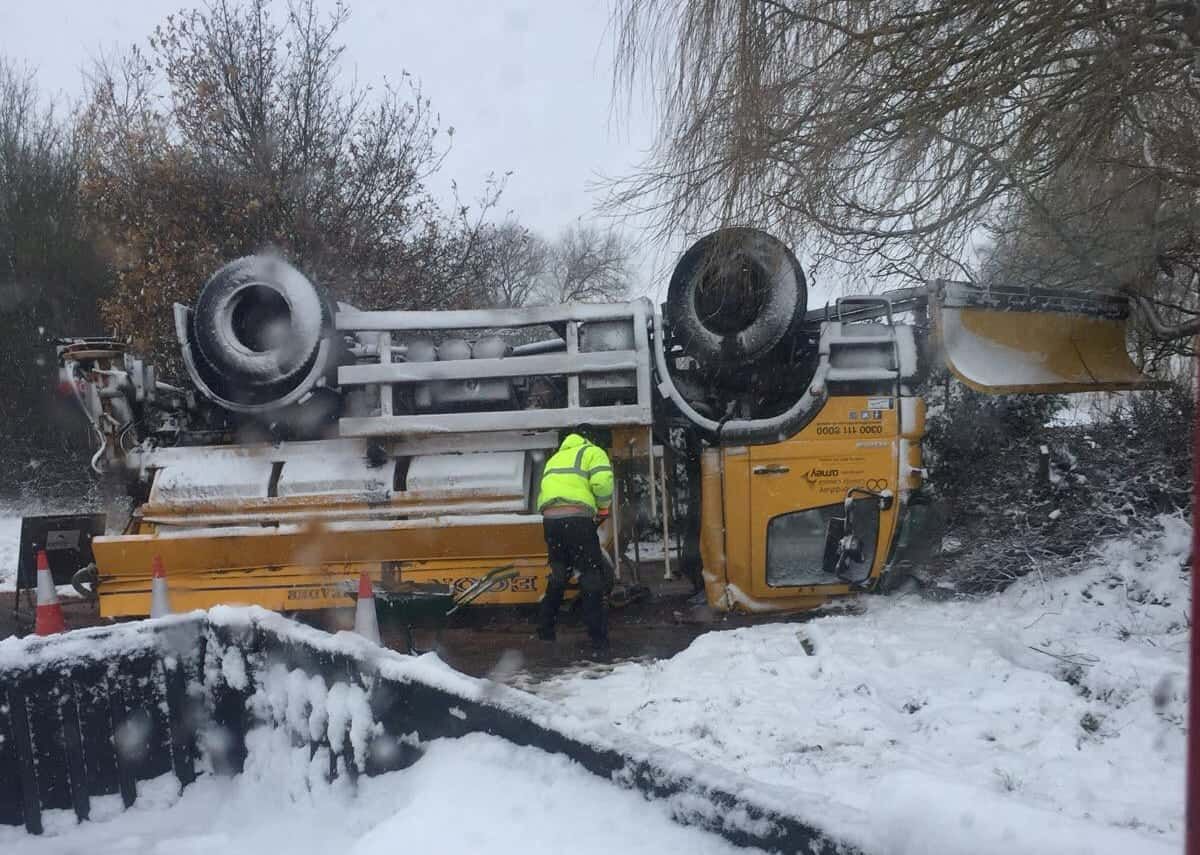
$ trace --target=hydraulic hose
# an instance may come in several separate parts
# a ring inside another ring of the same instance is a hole
[[[77,373],[77,365],[73,362],[68,362],[67,367],[72,393],[98,439],[99,447],[90,460],[90,467],[97,475],[103,475],[105,470],[99,463],[107,450],[108,441],[96,418],[92,414],[79,390],[79,379]]]

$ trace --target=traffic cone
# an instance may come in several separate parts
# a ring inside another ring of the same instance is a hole
[[[172,610],[170,604],[167,581],[163,562],[161,556],[154,555],[152,561],[152,583],[150,617],[156,618],[171,614]]]
[[[376,608],[371,581],[364,571],[360,575],[355,620],[354,631],[369,640],[377,644],[381,642],[377,619]]]
[[[46,550],[37,550],[37,598],[35,628],[35,633],[40,636],[55,634],[65,631],[65,622],[48,562]]]

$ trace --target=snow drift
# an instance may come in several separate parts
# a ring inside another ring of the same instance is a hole
[[[239,775],[267,760],[253,752],[267,738],[300,750],[286,751],[287,781],[318,789],[340,780],[353,787],[370,777],[407,770],[420,763],[431,742],[488,733],[513,746],[527,746],[564,757],[576,769],[650,798],[676,822],[717,833],[734,845],[819,853],[849,852],[824,829],[852,828],[851,815],[808,817],[807,794],[745,782],[723,770],[597,723],[580,720],[533,696],[456,673],[432,656],[415,659],[379,648],[347,633],[334,636],[299,625],[264,610],[225,608],[110,628],[82,630],[46,639],[10,639],[0,643],[0,825],[22,825],[35,834],[61,826],[64,810],[81,820],[137,806],[145,792],[207,784],[213,777]],[[546,800],[555,801],[555,787],[547,781]]]
[[[863,599],[864,614],[709,633],[669,661],[621,664],[606,672],[559,676],[532,688],[577,715],[605,722],[769,785],[820,793],[805,803],[815,816],[859,809],[864,850],[903,855],[922,853],[1176,853],[1182,844],[1188,634],[1190,525],[1181,516],[1163,516],[1150,534],[1100,544],[1085,572],[1061,578],[1035,572],[999,595],[934,602],[917,597]]]

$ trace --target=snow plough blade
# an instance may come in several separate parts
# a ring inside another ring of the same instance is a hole
[[[966,283],[938,281],[933,288],[932,310],[945,361],[953,375],[975,390],[992,394],[1109,391],[1157,388],[1162,384],[1143,375],[1131,360],[1126,345],[1126,325],[1129,314],[1128,300],[1120,296],[1087,292],[1029,288],[980,288]]]
[[[570,758],[588,772],[665,804],[674,821],[716,834],[738,846],[821,855],[856,855],[851,841],[837,840],[804,814],[815,813],[820,796],[760,784],[617,730],[574,718],[546,700],[498,684],[461,675],[444,666],[385,650],[351,634],[330,635],[257,608],[223,608],[103,628],[79,630],[47,639],[13,639],[0,643],[0,825],[23,826],[33,835],[44,832],[46,811],[73,811],[80,821],[90,818],[95,800],[118,795],[126,809],[138,801],[142,782],[170,775],[184,788],[204,774],[235,775],[243,771],[251,750],[248,732],[263,728],[283,730],[311,767],[328,762],[327,777],[376,775],[408,768],[420,759],[429,741],[482,733]],[[336,703],[346,714],[323,714]]]

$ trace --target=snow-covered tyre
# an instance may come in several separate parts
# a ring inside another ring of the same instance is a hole
[[[769,354],[804,317],[807,299],[806,279],[796,258],[786,245],[766,232],[747,228],[728,228],[709,234],[692,245],[677,264],[669,285],[665,315],[673,335],[690,355],[712,368],[730,368],[752,363]]]
[[[271,396],[308,373],[330,321],[330,310],[311,281],[284,260],[269,256],[247,256],[225,265],[210,278],[200,293],[192,318],[192,333],[197,353],[234,398]]]

